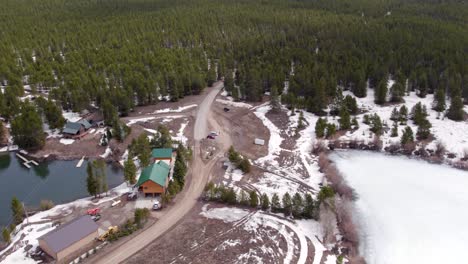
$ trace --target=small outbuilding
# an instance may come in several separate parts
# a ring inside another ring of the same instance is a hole
[[[141,191],[146,195],[150,194],[154,196],[159,195],[165,193],[169,180],[170,166],[166,163],[162,161],[157,162],[145,168],[141,173],[136,186]]]
[[[67,122],[62,132],[64,136],[64,137],[69,138],[78,139],[86,135],[88,130],[90,129],[92,125],[85,119],[82,119],[77,122]]]
[[[259,145],[263,146],[265,143],[265,141],[263,139],[255,138],[254,143],[255,145]]]
[[[152,150],[152,159],[154,163],[158,163],[159,161],[163,161],[170,165],[172,163],[173,155],[173,149],[171,148],[156,148]]]
[[[99,226],[92,220],[90,216],[86,215],[78,218],[38,238],[40,248],[58,262],[62,261],[68,256],[80,249],[90,244],[98,235]]]

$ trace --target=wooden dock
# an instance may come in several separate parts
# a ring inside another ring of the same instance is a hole
[[[82,165],[84,161],[85,157],[84,155],[79,161],[76,166],[78,168],[80,168]]]
[[[29,169],[30,167],[31,169],[31,165],[29,164],[32,164],[36,166],[40,165],[37,162],[33,160],[29,160],[20,154],[18,153],[16,153],[16,156],[24,162],[22,164]]]

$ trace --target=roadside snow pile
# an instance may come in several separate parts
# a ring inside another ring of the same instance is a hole
[[[81,118],[79,114],[80,113],[70,112],[62,112],[63,117],[68,121],[71,122],[76,122],[80,120],[81,120]]]
[[[167,123],[173,121],[175,119],[182,118],[186,116],[180,115],[173,115],[171,116],[158,117],[158,118],[162,118],[163,119],[159,122],[163,123]]]
[[[74,143],[75,140],[71,139],[63,139],[63,138],[59,140],[60,143],[65,145],[69,145]]]
[[[466,222],[468,215],[466,208],[468,204],[468,194],[465,189],[468,184],[468,172],[405,157],[391,156],[377,153],[353,151],[341,151],[332,153],[331,157],[338,169],[342,172],[350,186],[354,188],[359,198],[356,202],[358,223],[361,231],[361,252],[366,258],[366,262],[375,264],[390,263],[408,264],[419,263],[459,263],[467,257],[465,253],[468,246],[468,226]]]
[[[126,124],[129,126],[139,122],[147,122],[151,120],[155,119],[155,117],[147,117],[145,118],[139,118],[128,120],[130,121]]]
[[[187,144],[188,138],[185,136],[184,131],[188,124],[188,120],[184,120],[186,121],[180,125],[182,126],[180,127],[178,132],[175,137],[174,135],[172,138],[172,139],[180,142],[184,145],[187,146]]]
[[[276,161],[276,158],[279,154],[281,150],[280,146],[283,140],[280,134],[280,130],[265,116],[271,109],[271,105],[265,105],[256,109],[254,113],[263,123],[270,131],[270,138],[268,144],[268,154],[264,157],[257,159],[255,162],[263,166],[267,165],[266,164],[274,166],[279,166],[278,161]]]
[[[205,217],[210,219],[214,219],[221,220],[226,223],[229,223],[238,221],[245,217],[250,213],[246,210],[235,208],[230,208],[226,207],[207,209],[208,205],[209,204],[207,204],[203,206],[202,211],[200,214]]]
[[[230,106],[242,108],[246,108],[249,109],[253,107],[252,105],[242,102],[235,102],[228,100],[220,99],[216,99],[216,101],[222,104]]]
[[[153,113],[157,114],[164,113],[169,113],[182,112],[188,109],[193,108],[199,106],[196,104],[190,104],[192,105],[182,106],[176,109],[167,108],[165,109],[157,110]]]
[[[106,159],[104,158],[108,158],[112,153],[112,149],[111,151],[110,147],[107,147],[104,153],[100,155],[100,157]]]

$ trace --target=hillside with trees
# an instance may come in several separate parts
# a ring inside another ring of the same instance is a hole
[[[375,103],[400,102],[405,92],[416,91],[421,98],[431,93],[437,94],[437,108],[448,108],[448,117],[455,120],[463,119],[462,107],[468,100],[468,76],[467,63],[468,29],[467,24],[468,10],[466,3],[455,1],[405,1],[399,0],[381,1],[361,0],[357,1],[251,0],[247,1],[179,0],[64,0],[24,1],[0,0],[0,82],[5,92],[0,94],[0,111],[2,118],[13,119],[23,107],[18,99],[27,89],[35,93],[48,91],[50,99],[65,110],[80,111],[92,104],[115,111],[125,116],[137,105],[153,104],[165,98],[175,101],[185,96],[200,93],[203,88],[221,77],[226,77],[226,88],[238,100],[260,101],[264,92],[285,93],[284,82],[289,80],[288,93],[282,96],[283,103],[319,114],[340,94],[340,88],[350,90],[358,97],[366,96],[367,87],[375,89]],[[397,82],[388,92],[385,84],[390,75]],[[46,116],[54,126],[63,122],[50,114]],[[54,106],[47,104],[46,108],[53,112]]]

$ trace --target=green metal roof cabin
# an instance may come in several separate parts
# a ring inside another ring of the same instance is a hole
[[[152,158],[157,160],[166,159],[172,160],[172,156],[173,150],[172,148],[156,148],[152,150]]]
[[[144,183],[147,181],[151,181],[163,187],[166,187],[166,183],[169,176],[170,168],[168,165],[161,161],[157,163],[154,163],[144,169],[143,170],[136,185],[138,187],[139,187]]]

